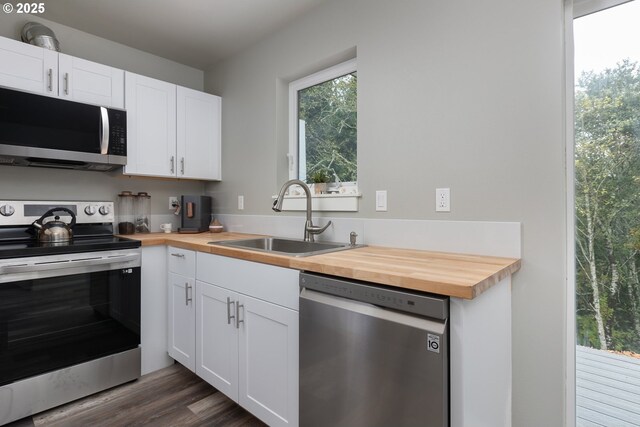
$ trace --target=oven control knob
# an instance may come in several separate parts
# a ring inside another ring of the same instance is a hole
[[[99,208],[99,213],[102,215],[108,215],[110,213],[110,209],[109,206],[105,205],[104,205]]]
[[[10,205],[6,204],[0,207],[0,214],[7,217],[13,215],[15,211],[14,207]]]
[[[89,205],[85,207],[84,211],[87,215],[91,216],[95,214],[97,211],[96,206],[92,205]]]

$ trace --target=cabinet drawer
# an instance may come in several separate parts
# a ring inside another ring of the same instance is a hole
[[[196,256],[194,251],[168,246],[168,267],[169,272],[178,274],[190,278],[194,278],[196,273]]]
[[[212,284],[243,294],[292,309],[298,312],[299,287],[298,283],[299,271],[291,269],[274,266],[222,256],[197,252],[198,263],[197,280]]]

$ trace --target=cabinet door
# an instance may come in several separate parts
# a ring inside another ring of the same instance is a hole
[[[177,86],[177,150],[178,166],[177,173],[179,178],[184,178],[210,180],[221,180],[221,128],[220,124],[221,116],[221,97]]]
[[[196,286],[196,374],[233,400],[238,402],[238,331],[235,319],[238,294],[213,285],[197,281]]]
[[[124,71],[111,67],[63,54],[59,54],[59,79],[58,84],[60,97],[76,101],[89,103],[107,107],[124,108]]]
[[[127,164],[124,169],[124,174],[170,177],[175,177],[177,168],[176,153],[176,85],[142,76],[125,72],[125,102],[127,113],[127,132],[128,136],[127,145]]]
[[[58,96],[58,53],[50,50],[6,38],[0,37],[0,86],[52,96]]]
[[[292,310],[246,296],[241,296],[239,315],[240,326],[239,345],[239,404],[271,426],[298,426],[298,313]]]
[[[171,273],[169,274],[168,299],[168,352],[171,357],[195,373],[195,311],[193,301],[194,283],[194,279]]]

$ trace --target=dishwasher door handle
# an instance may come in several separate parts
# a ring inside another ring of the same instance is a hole
[[[302,288],[300,294],[300,299],[309,301],[315,303],[322,304],[359,314],[376,318],[382,320],[398,323],[432,332],[440,335],[445,334],[447,326],[447,320],[442,321],[434,319],[430,319],[409,314],[405,314],[398,311],[385,309],[372,304],[335,296],[312,290],[306,288]]]

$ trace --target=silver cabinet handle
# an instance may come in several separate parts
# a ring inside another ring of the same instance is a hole
[[[69,93],[69,73],[65,73],[64,76],[64,92],[67,96]]]
[[[189,296],[189,290],[191,287],[188,282],[185,282],[185,304],[187,307],[192,300],[191,296],[190,298]]]
[[[183,156],[181,159],[181,174],[184,175],[185,164],[185,160]]]
[[[239,328],[239,325],[240,323],[244,323],[244,320],[241,320],[240,317],[240,310],[241,308],[244,309],[244,305],[238,302],[236,305],[236,328]]]
[[[185,258],[185,255],[181,253],[172,253],[169,255],[180,258]]]
[[[173,175],[175,169],[174,166],[174,156],[171,156],[170,161],[170,170]]]
[[[51,67],[48,71],[48,91],[51,92],[52,92],[53,88],[52,86],[53,82],[52,70]]]
[[[236,303],[233,301],[231,301],[230,297],[227,297],[227,312],[228,324],[231,324],[231,319],[235,319],[237,317],[233,315],[231,313],[231,305],[235,305]]]
[[[100,107],[101,119],[101,137],[100,146],[101,154],[108,154],[109,148],[109,138],[110,134],[109,125],[109,118],[107,109],[104,107]]]

